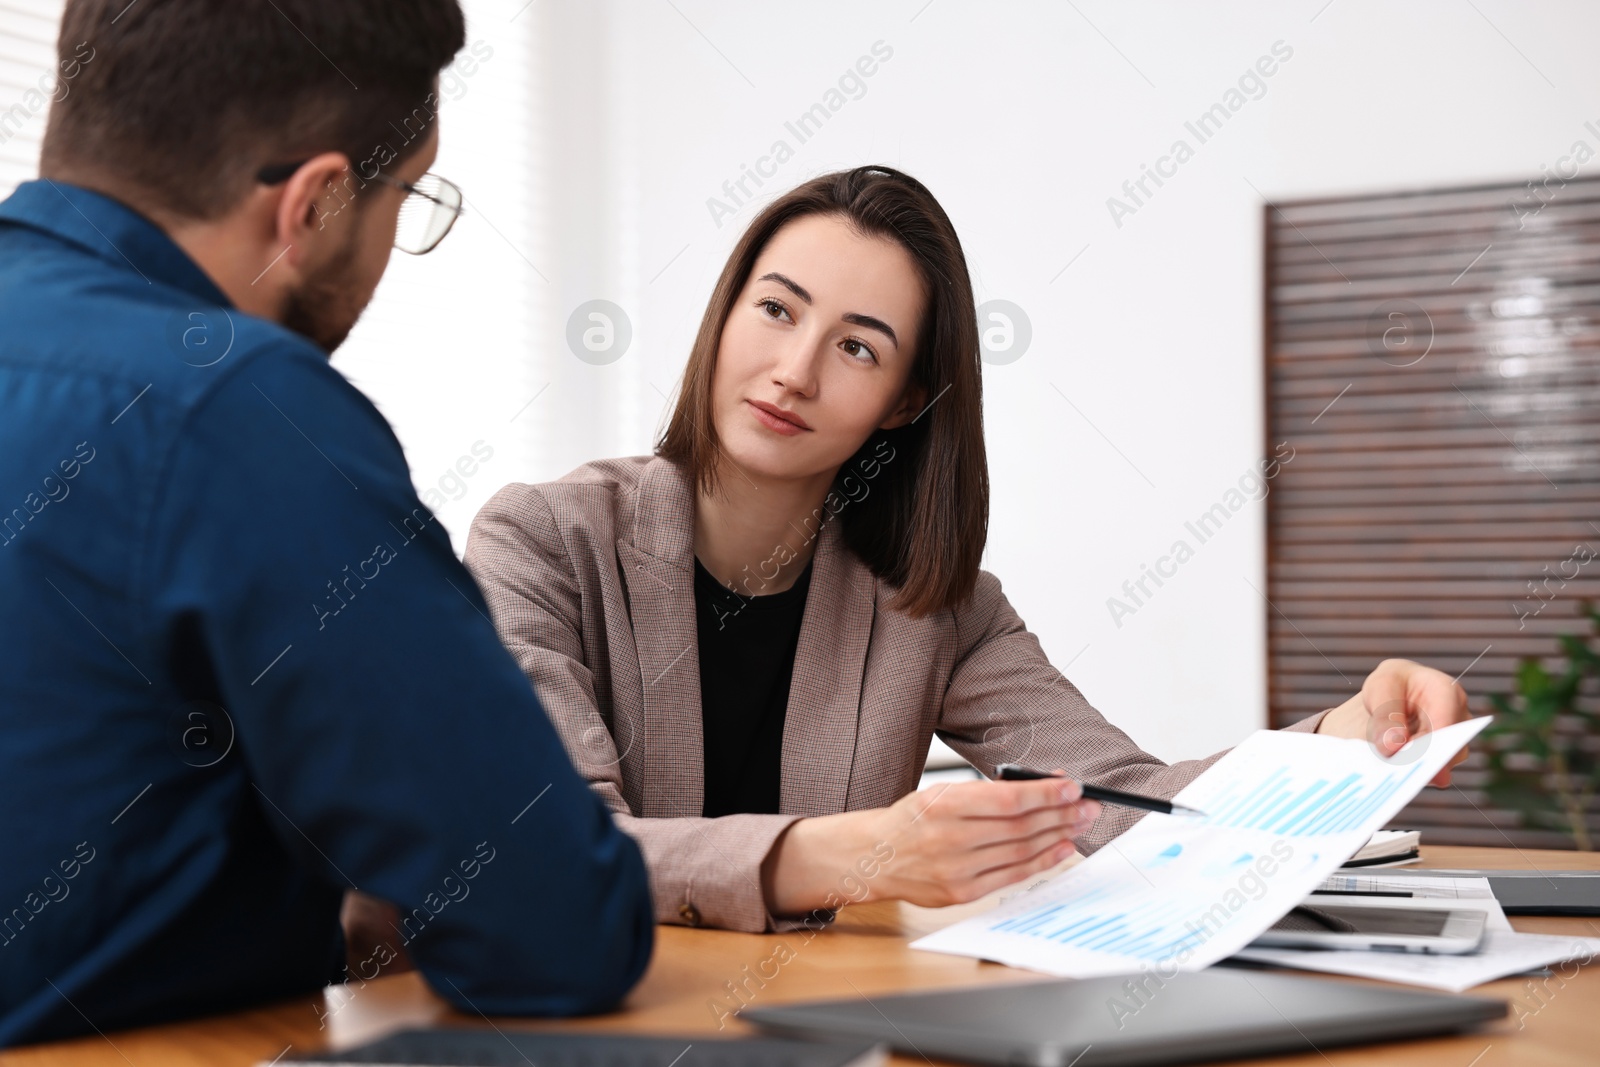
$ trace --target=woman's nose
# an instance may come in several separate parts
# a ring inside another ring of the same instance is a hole
[[[810,397],[816,390],[821,341],[797,336],[781,350],[772,370],[773,381],[786,390]]]

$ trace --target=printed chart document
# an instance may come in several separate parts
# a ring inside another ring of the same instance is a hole
[[[1201,969],[1238,951],[1304,899],[1389,820],[1491,720],[1483,716],[1418,737],[1387,760],[1365,741],[1261,730],[1222,757],[1173,799],[1207,813],[1205,818],[1152,813],[1078,865],[985,913],[913,942],[911,947],[996,961],[1066,977]]]

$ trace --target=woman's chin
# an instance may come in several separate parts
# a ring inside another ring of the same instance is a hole
[[[823,472],[794,438],[780,438],[768,432],[768,440],[751,440],[752,435],[738,434],[723,441],[723,453],[732,465],[754,480],[787,481],[812,477]]]
[[[757,481],[780,481],[792,479],[802,474],[792,461],[780,456],[764,454],[756,450],[745,450],[735,453],[729,449],[728,458],[736,468],[750,478]]]

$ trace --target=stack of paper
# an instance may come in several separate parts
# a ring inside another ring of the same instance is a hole
[[[1439,876],[1408,872],[1404,878],[1341,874],[1329,877],[1322,888],[1335,892],[1411,892],[1411,899],[1383,899],[1384,906],[1437,907],[1440,900],[1449,900],[1451,908],[1472,908],[1486,912],[1485,934],[1476,953],[1448,955],[1353,950],[1309,950],[1250,946],[1237,953],[1234,958],[1301,969],[1374,978],[1459,992],[1482,983],[1535,968],[1571,960],[1589,963],[1600,950],[1600,938],[1516,933],[1495,898],[1487,878]],[[1325,903],[1338,898],[1318,898]]]

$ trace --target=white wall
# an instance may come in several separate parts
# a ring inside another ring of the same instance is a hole
[[[1534,178],[1600,122],[1600,6],[1576,1],[1461,0],[1166,3],[843,0],[782,7],[714,0],[471,0],[471,37],[494,50],[445,110],[445,147],[436,169],[463,185],[474,210],[435,255],[396,258],[377,305],[335,362],[378,399],[404,439],[420,487],[431,487],[479,439],[496,452],[440,510],[459,545],[476,507],[503,482],[551,478],[590,458],[647,451],[720,265],[753,206],[716,225],[705,202],[782,137],[796,153],[760,191],[763,198],[828,169],[879,161],[911,171],[939,195],[963,236],[980,299],[1015,302],[1031,320],[1032,344],[1018,360],[985,370],[994,512],[987,561],[1049,653],[1112,720],[1165,759],[1207,754],[1265,722],[1263,600],[1262,504],[1251,504],[1133,616],[1115,626],[1105,604],[1261,456],[1260,199]],[[591,298],[620,304],[633,326],[628,351],[606,366],[579,361],[563,338],[569,313]],[[784,128],[880,40],[894,55],[802,146]],[[1184,129],[1280,40],[1294,53],[1206,144]],[[1195,154],[1119,227],[1105,202],[1182,137]]]
[[[16,184],[36,175],[38,152],[51,98],[65,91],[55,77],[57,70],[54,45],[61,12],[61,0],[0,0],[0,193],[8,194]]]
[[[540,279],[527,282],[545,308],[526,355],[550,387],[536,404],[539,435],[521,470],[499,465],[481,483],[552,477],[593,456],[647,451],[717,272],[753,205],[717,226],[706,201],[783,138],[796,152],[759,191],[763,199],[827,169],[878,161],[906,169],[929,184],[958,224],[982,301],[1000,297],[1023,307],[1033,340],[1020,359],[985,370],[994,509],[987,561],[1049,653],[1112,719],[1163,758],[1206,754],[1265,722],[1263,568],[1262,504],[1252,503],[1134,615],[1115,625],[1105,603],[1262,456],[1260,199],[1537,177],[1600,117],[1600,76],[1588,46],[1600,38],[1600,7],[1582,3],[1441,2],[1159,3],[832,2],[787,9],[703,0],[563,4],[542,0],[520,18],[534,22],[543,111],[521,119],[542,126]],[[632,346],[617,363],[593,367],[574,358],[561,336],[567,313],[593,297],[618,302],[632,319]],[[784,129],[879,40],[894,53],[805,145]],[[1204,145],[1185,129],[1280,40],[1293,54]],[[1106,201],[1182,137],[1195,152],[1135,213],[1114,224]],[[515,258],[489,249],[478,270],[525,277]],[[406,429],[412,421],[399,383],[388,406]],[[453,528],[470,520],[465,507],[445,513]],[[462,169],[469,191],[485,178]],[[487,343],[471,333],[462,352]]]

